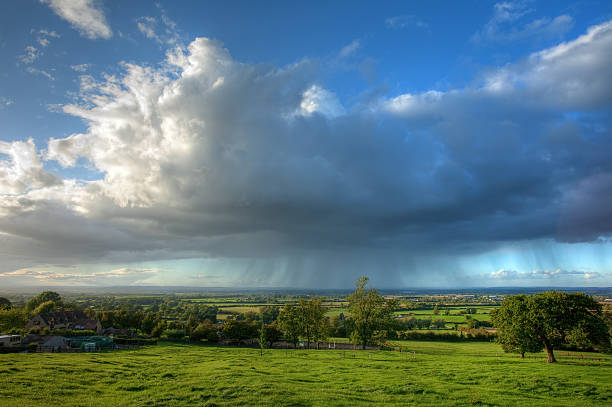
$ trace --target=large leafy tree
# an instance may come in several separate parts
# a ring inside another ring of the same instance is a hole
[[[525,295],[516,295],[505,299],[500,308],[492,311],[491,315],[492,321],[497,330],[497,336],[496,340],[502,347],[505,352],[519,353],[523,359],[526,352],[537,352],[541,351],[543,347],[542,343],[533,330],[528,326],[529,308],[529,298]]]
[[[311,342],[319,342],[325,339],[327,331],[327,321],[325,317],[326,309],[322,304],[321,298],[317,297],[312,297],[308,300],[300,299],[297,311],[299,315],[300,323],[300,329],[301,333],[307,342],[307,347],[310,348]]]
[[[548,291],[531,296],[516,296],[505,299],[500,308],[493,316],[493,321],[498,330],[499,340],[505,350],[522,353],[526,351],[536,352],[545,349],[548,356],[547,363],[555,363],[554,348],[564,343],[572,344],[578,346],[592,346],[607,350],[610,346],[610,337],[602,313],[601,306],[593,298],[582,293],[568,293],[557,291]]]
[[[346,298],[349,303],[349,310],[354,326],[353,337],[357,339],[361,345],[363,350],[369,344],[373,343],[373,338],[376,331],[381,330],[390,324],[392,315],[394,310],[397,306],[397,302],[393,300],[387,301],[380,295],[376,289],[367,289],[368,278],[364,276],[359,278],[356,283],[356,290]]]
[[[63,301],[61,297],[57,292],[51,291],[45,291],[38,295],[39,296],[34,297],[27,302],[25,306],[25,312],[29,313],[33,312],[37,307],[44,303],[48,302],[52,302],[56,308],[60,308],[64,306]]]
[[[259,335],[259,330],[257,325],[255,322],[246,320],[238,320],[230,317],[225,320],[223,327],[223,337],[227,339],[239,340],[243,340],[257,338]]]
[[[286,304],[280,312],[277,321],[279,327],[288,342],[293,343],[296,349],[298,344],[302,326],[298,309],[292,304]]]

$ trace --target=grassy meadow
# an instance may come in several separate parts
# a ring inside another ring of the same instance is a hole
[[[131,351],[72,354],[0,354],[0,405],[5,406],[215,406],[255,405],[301,406],[412,405],[449,406],[478,405],[502,406],[521,405],[572,406],[597,406],[612,405],[612,356],[585,353],[589,360],[566,356],[567,352],[558,352],[559,364],[546,364],[544,354],[533,355],[523,360],[514,355],[503,354],[497,344],[473,342],[457,343],[407,341],[400,343],[406,351],[401,353],[388,351],[269,350],[261,357],[257,349],[173,344],[162,344]]]

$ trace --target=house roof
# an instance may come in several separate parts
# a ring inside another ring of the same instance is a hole
[[[44,322],[48,324],[52,322],[57,324],[60,323],[74,323],[88,319],[82,311],[59,311],[55,312],[50,312],[38,314],[44,321]]]
[[[56,312],[50,312],[38,314],[38,315],[47,325],[70,324],[77,326],[79,325],[84,327],[84,329],[90,329],[95,330],[97,327],[98,321],[90,319],[81,311],[58,311]]]

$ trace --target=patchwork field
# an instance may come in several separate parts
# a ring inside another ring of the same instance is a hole
[[[0,355],[0,406],[183,406],[277,405],[290,406],[420,405],[443,406],[480,405],[502,406],[519,405],[592,406],[612,405],[612,357],[595,354],[585,354],[589,359],[581,359],[582,354],[558,352],[560,364],[546,365],[543,353],[524,359],[501,353],[499,346],[491,343],[401,342],[405,352],[266,350],[262,358],[257,349],[166,344],[129,351],[83,354],[16,354]]]

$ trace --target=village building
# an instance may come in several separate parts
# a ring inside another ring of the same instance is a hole
[[[21,336],[19,335],[4,335],[0,336],[0,348],[4,348],[17,347],[21,346]]]
[[[99,334],[102,330],[100,322],[94,319],[90,319],[81,311],[58,311],[56,312],[41,313],[31,318],[26,325],[26,329],[33,329],[37,328],[42,329],[48,329],[52,331],[56,329],[87,330],[91,330]]]
[[[59,336],[49,336],[51,337],[46,337],[45,341],[39,346],[39,351],[46,352],[58,352],[65,351],[70,349],[70,340],[67,338]]]

